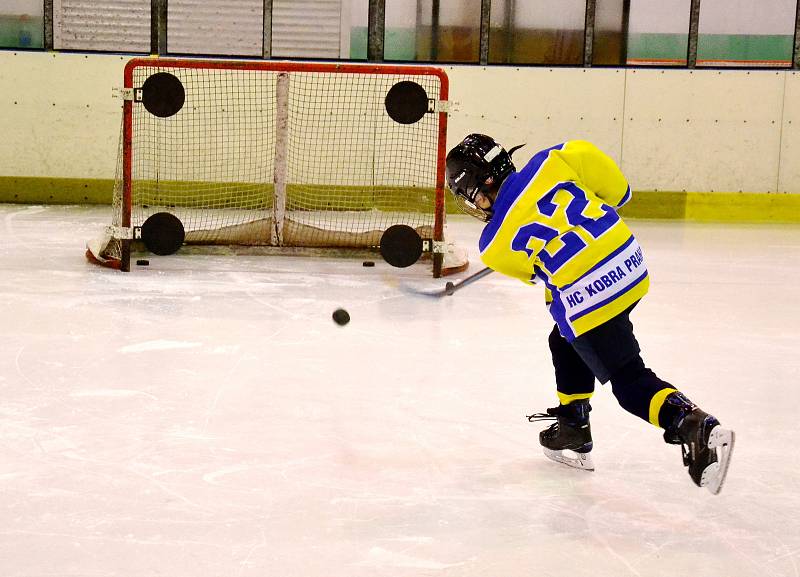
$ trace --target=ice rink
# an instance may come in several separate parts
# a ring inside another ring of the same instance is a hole
[[[695,487],[682,466],[679,447],[664,444],[659,430],[622,411],[606,385],[593,397],[594,473],[573,470],[545,459],[537,442],[542,423],[529,424],[524,416],[557,404],[547,341],[551,326],[540,289],[495,274],[440,300],[409,296],[401,287],[441,288],[423,264],[396,270],[381,262],[368,269],[358,260],[283,257],[178,255],[150,258],[150,265],[125,274],[88,264],[83,255],[85,242],[110,223],[110,209],[0,205],[0,577],[268,577],[524,577],[791,577],[800,575],[800,480],[798,387],[800,383],[800,227],[632,221],[653,278],[651,293],[631,316],[648,365],[738,434],[729,477],[719,497]],[[475,250],[481,222],[452,216],[449,232],[471,252],[470,274],[482,268]],[[343,328],[330,319],[337,306],[348,310],[353,320]]]

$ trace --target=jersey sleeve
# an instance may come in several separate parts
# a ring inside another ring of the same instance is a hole
[[[561,152],[562,157],[573,169],[578,175],[583,185],[590,190],[605,203],[615,208],[619,208],[625,205],[631,198],[631,189],[621,170],[611,158],[590,142],[578,140],[569,141]]]
[[[537,283],[537,267],[534,266],[532,273],[519,267],[519,263],[509,258],[503,258],[504,255],[492,252],[481,254],[481,259],[485,265],[495,271],[505,275],[519,279],[526,284],[533,285]]]

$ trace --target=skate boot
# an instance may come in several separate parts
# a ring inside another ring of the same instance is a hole
[[[700,409],[678,391],[667,396],[665,402],[677,408],[678,412],[671,426],[665,430],[664,438],[667,443],[681,445],[684,465],[688,467],[689,474],[696,485],[707,488],[712,494],[718,494],[722,488],[728,469],[735,439],[735,432],[723,428],[715,417],[706,413]]]
[[[553,420],[557,421],[540,433],[540,443],[546,456],[552,460],[574,468],[591,471],[595,469],[590,453],[593,446],[589,421],[589,412],[591,408],[588,400],[579,400],[569,404],[547,409],[547,413],[538,413],[527,417],[530,422],[545,420]]]

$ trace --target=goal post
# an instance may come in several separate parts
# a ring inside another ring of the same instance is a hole
[[[436,277],[466,269],[466,255],[447,239],[444,182],[447,124],[448,78],[443,70],[428,66],[137,58],[126,63],[124,74],[122,133],[112,209],[114,218],[102,237],[87,243],[87,257],[94,262],[123,270],[130,270],[130,250],[138,248],[142,225],[156,213],[169,212],[183,224],[185,245],[224,245],[260,247],[268,253],[287,249],[377,249],[383,231],[398,223],[412,227],[423,238]]]

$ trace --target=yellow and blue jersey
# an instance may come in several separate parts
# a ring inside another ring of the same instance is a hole
[[[493,214],[483,231],[479,243],[482,261],[490,268],[530,284],[543,281],[549,310],[562,335],[569,341],[612,318],[643,297],[649,288],[649,278],[641,249],[628,227],[616,213],[631,197],[630,187],[615,162],[591,143],[575,139],[537,153],[521,171],[512,173],[503,183],[493,207]]]

